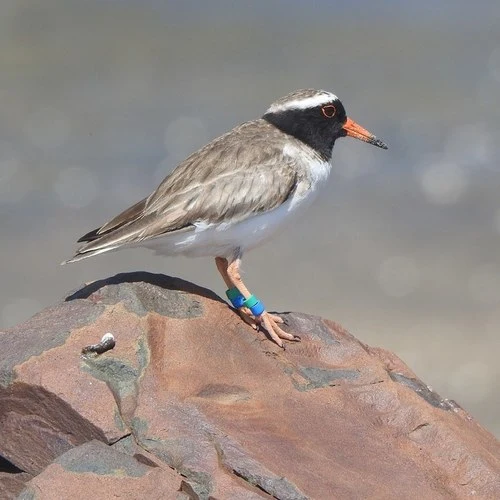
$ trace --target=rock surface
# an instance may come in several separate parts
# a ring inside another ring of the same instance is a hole
[[[265,498],[292,499],[417,498],[500,498],[500,444],[456,403],[441,398],[417,378],[403,362],[389,352],[364,345],[336,323],[301,314],[285,314],[290,330],[302,336],[302,342],[288,344],[285,352],[243,323],[227,304],[211,292],[178,279],[144,273],[131,273],[92,283],[16,328],[0,333],[0,455],[7,466],[0,469],[0,498],[36,499],[85,498],[95,498],[250,499]],[[81,356],[81,347],[95,343],[108,331],[116,338],[116,348],[98,356]]]

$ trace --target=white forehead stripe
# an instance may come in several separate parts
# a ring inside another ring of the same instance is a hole
[[[293,109],[302,109],[313,108],[330,102],[338,99],[336,95],[329,93],[319,94],[310,97],[288,101],[288,102],[272,104],[266,113],[273,113],[280,112]]]

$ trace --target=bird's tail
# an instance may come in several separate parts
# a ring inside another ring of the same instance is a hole
[[[109,246],[92,250],[90,249],[86,251],[85,248],[88,245],[85,245],[79,249],[73,257],[65,261],[61,262],[61,265],[63,265],[79,261],[99,254],[111,251],[117,249],[119,245],[113,246]]]
[[[63,265],[69,263],[76,262],[105,252],[112,251],[123,245],[128,243],[142,227],[135,226],[134,222],[140,220],[147,201],[147,197],[140,201],[117,216],[106,224],[83,235],[78,241],[85,243],[77,251],[73,257],[61,263]]]

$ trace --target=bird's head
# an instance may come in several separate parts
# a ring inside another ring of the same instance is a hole
[[[336,95],[323,90],[305,89],[295,91],[274,102],[264,114],[263,118],[277,127],[284,132],[293,136],[312,147],[324,158],[329,159],[336,139],[347,136],[353,137],[386,150],[387,145],[348,117],[342,104]]]

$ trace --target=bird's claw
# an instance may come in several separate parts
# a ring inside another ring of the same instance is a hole
[[[244,321],[244,322],[250,326],[255,330],[259,331],[260,327],[260,326],[252,315],[246,313],[243,309],[238,309],[238,312],[240,316]]]
[[[280,324],[289,325],[282,317],[275,314],[271,314],[265,311],[261,315],[257,316],[252,315],[249,309],[245,308],[239,308],[238,312],[241,318],[256,331],[260,331],[264,329],[275,343],[281,348],[286,349],[282,339],[295,342],[299,342],[302,340],[299,336],[286,332],[278,325]]]
[[[277,323],[275,319],[276,315],[272,315],[264,311],[256,320],[260,322],[272,339],[278,345],[283,348],[284,345],[281,339],[292,341],[296,341],[296,336],[284,331]],[[283,322],[282,318],[278,318],[282,321]]]
[[[283,325],[288,326],[289,324],[286,318],[284,318],[280,315],[277,313],[268,313],[275,322]]]

